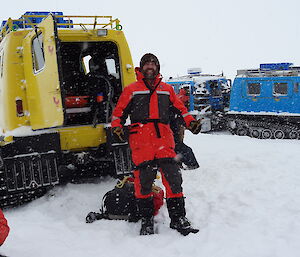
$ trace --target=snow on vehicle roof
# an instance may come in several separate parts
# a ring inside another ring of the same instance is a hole
[[[207,81],[212,80],[226,79],[225,76],[219,75],[201,74],[197,74],[199,75],[186,75],[174,78],[171,78],[166,81],[169,82],[187,82],[192,81],[200,83],[203,82]]]

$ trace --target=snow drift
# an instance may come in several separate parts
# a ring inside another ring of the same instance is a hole
[[[157,234],[150,236],[139,236],[140,224],[121,221],[100,220],[90,224],[85,224],[85,217],[89,211],[98,211],[103,194],[115,186],[116,181],[111,178],[104,178],[90,184],[72,184],[56,187],[45,196],[26,205],[4,211],[12,231],[0,250],[1,254],[16,257],[70,256],[75,257],[89,256],[122,257],[142,256],[147,257],[159,256],[244,257],[281,257],[298,256],[300,249],[300,165],[299,160],[300,140],[261,140],[245,137],[234,136],[223,133],[193,135],[187,131],[186,143],[192,147],[200,164],[200,168],[193,171],[183,171],[184,189],[186,198],[187,216],[192,222],[194,226],[200,228],[200,232],[184,237],[169,228],[169,219],[165,205],[155,219]]]

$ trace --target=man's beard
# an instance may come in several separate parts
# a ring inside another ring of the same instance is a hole
[[[146,70],[142,70],[144,71],[142,72],[145,78],[148,79],[155,79],[156,75],[157,77],[157,72],[153,69],[150,68]],[[153,72],[148,72],[148,71],[152,71]]]

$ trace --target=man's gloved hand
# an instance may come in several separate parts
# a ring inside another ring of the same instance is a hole
[[[195,120],[191,121],[189,126],[188,129],[194,134],[198,134],[201,130],[201,119],[197,120]]]
[[[114,127],[112,130],[113,134],[115,135],[117,139],[121,141],[125,141],[125,137],[123,128],[119,127]]]

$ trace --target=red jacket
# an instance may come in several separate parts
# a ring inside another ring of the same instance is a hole
[[[2,245],[7,237],[9,233],[10,229],[7,223],[7,221],[3,214],[3,213],[0,208],[0,245]]]
[[[187,126],[189,126],[190,122],[195,119],[189,114],[187,109],[177,96],[171,86],[161,81],[160,73],[155,79],[154,84],[155,86],[154,90],[146,86],[143,74],[136,69],[137,77],[137,81],[124,88],[124,89],[113,112],[112,121],[112,127],[122,127],[124,124],[128,115],[129,115],[132,123],[145,123],[150,120],[155,120],[164,124],[169,124],[170,120],[170,113],[172,107],[179,112],[183,117]]]
[[[182,88],[177,95],[178,97],[184,104],[185,105],[187,104],[189,100],[189,96],[187,95],[186,94],[186,90],[183,88]]]

